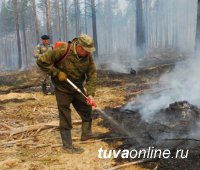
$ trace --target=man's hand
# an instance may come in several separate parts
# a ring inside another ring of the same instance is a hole
[[[58,73],[58,79],[61,81],[66,81],[67,77],[66,73],[65,73],[61,71]]]
[[[87,100],[87,104],[92,106],[93,111],[97,106],[92,96],[88,96]]]

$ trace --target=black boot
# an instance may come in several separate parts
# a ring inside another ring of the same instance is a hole
[[[91,125],[92,127],[92,122],[82,122],[82,130],[81,141],[84,141],[94,138],[94,135],[92,134]]]
[[[81,148],[75,147],[72,145],[71,130],[61,130],[60,133],[61,133],[61,137],[63,145],[64,150],[68,153],[71,154],[79,154],[84,152],[85,151]]]
[[[47,92],[47,88],[45,83],[43,83],[42,86],[42,91],[44,95],[45,95],[49,94]]]
[[[55,93],[55,88],[52,82],[50,82],[50,91],[51,95],[54,95]]]

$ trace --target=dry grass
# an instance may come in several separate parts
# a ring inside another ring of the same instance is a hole
[[[79,146],[84,148],[85,152],[80,155],[70,155],[64,152],[61,147],[50,147],[52,145],[61,143],[60,137],[58,129],[48,129],[46,130],[40,131],[34,136],[35,132],[29,132],[10,136],[2,135],[0,138],[0,144],[3,142],[30,138],[30,140],[24,141],[16,144],[11,147],[0,147],[0,164],[3,169],[30,169],[35,170],[48,169],[87,170],[92,170],[109,168],[115,165],[115,160],[111,159],[104,160],[98,158],[98,149],[102,147],[105,149],[114,149],[122,143],[118,141],[111,143],[107,143],[102,141],[94,143],[82,144],[76,144]],[[58,121],[58,112],[56,104],[55,96],[51,95],[43,96],[41,92],[26,92],[22,90],[18,93],[14,92],[0,95],[0,116],[1,122],[13,128],[29,125],[54,121]],[[134,94],[138,91],[138,84],[142,83],[151,83],[149,79],[147,80],[142,79],[128,75],[121,75],[120,77],[100,72],[99,75],[99,81],[95,99],[99,107],[103,109],[119,107],[125,103],[130,95],[134,96]],[[38,86],[38,82],[36,81],[40,75],[37,71],[33,70],[29,72],[15,73],[9,74],[5,73],[0,75],[2,85],[1,83],[0,91],[7,90],[16,86],[21,86],[29,84],[34,84],[34,86]],[[101,133],[106,133],[110,130],[102,126],[103,118],[98,118],[94,120],[93,127],[93,131]],[[73,138],[80,138],[81,132],[81,125],[74,125],[73,132]],[[80,119],[77,113],[72,108],[72,119],[75,120]],[[43,144],[49,144],[49,147],[36,148],[32,149],[31,146],[40,145]],[[139,166],[133,166],[125,169],[144,170]],[[6,130],[6,127],[0,126],[0,130]],[[127,93],[127,88],[127,87],[135,87],[135,90],[130,88]]]

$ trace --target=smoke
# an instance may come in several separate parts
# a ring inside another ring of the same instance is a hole
[[[159,87],[158,89],[158,85],[151,88],[153,92],[137,96],[136,98],[136,102],[132,102],[127,104],[124,108],[124,109],[133,110],[139,110],[143,119],[148,120],[149,120],[161,109],[166,108],[168,107],[170,103],[172,103],[176,101],[181,101],[186,100],[190,103],[192,104],[200,107],[200,80],[199,76],[200,70],[200,58],[198,57],[194,57],[185,61],[178,63],[174,69],[169,73],[164,74],[160,79]]]
[[[143,2],[144,7],[143,16],[144,14],[146,48],[149,49],[159,48],[160,49],[170,47],[174,49],[178,49],[182,52],[190,52],[194,50],[195,44],[195,39],[197,19],[197,0],[188,1],[186,0],[179,0],[175,1],[171,0],[167,1],[159,1],[153,0],[149,1],[145,0]],[[200,57],[189,57],[187,61],[185,61],[178,63],[172,72],[164,74],[160,79],[159,86],[152,87],[152,93],[141,95],[136,98],[136,102],[132,102],[127,104],[123,109],[135,110],[139,110],[143,118],[147,120],[151,119],[160,109],[168,107],[169,104],[177,101],[181,101],[186,100],[192,104],[200,107],[200,98],[199,94],[200,90],[200,81],[199,76],[200,68],[199,70],[200,61]]]
[[[194,128],[192,128],[190,134],[189,132],[189,137],[197,139],[200,139],[200,122],[197,122]]]
[[[128,73],[128,70],[125,65],[122,65],[118,62],[113,62],[115,63],[110,63],[109,65],[109,69],[113,70],[115,72],[124,73]]]
[[[126,4],[124,8],[120,8],[122,11],[115,14],[117,16],[107,17],[112,15],[108,13],[106,18],[108,18],[105,23],[97,22],[99,32],[98,40],[102,43],[98,43],[99,52],[99,56],[100,62],[108,64],[111,70],[119,72],[126,73],[128,68],[127,63],[137,71],[138,66],[139,58],[147,56],[149,51],[153,49],[177,49],[182,52],[190,52],[194,50],[195,46],[196,33],[197,15],[197,0],[175,0],[177,1],[171,0],[164,1],[154,0],[142,0],[142,4],[141,13],[137,15],[136,14],[137,9],[141,7],[134,1],[130,1]],[[137,27],[144,31],[138,32]],[[97,17],[98,22],[103,20],[100,17],[98,21],[98,16]],[[144,39],[143,45],[139,40]],[[120,4],[126,1],[120,1],[119,5]],[[142,18],[139,21],[137,17]],[[122,56],[117,58],[115,57],[121,55]],[[141,21],[144,24],[140,24]],[[123,62],[128,59],[128,61]],[[131,55],[128,53],[132,53]]]
[[[142,62],[135,56],[132,51],[129,51],[125,53],[124,51],[118,51],[120,52],[108,55],[101,56],[101,57],[96,63],[98,68],[102,68],[106,69],[111,70],[114,72],[119,73],[129,74],[131,69],[136,70],[138,70],[140,62]]]

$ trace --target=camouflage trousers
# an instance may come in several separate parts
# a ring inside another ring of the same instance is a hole
[[[40,85],[41,83],[43,93],[48,93],[49,92],[54,93],[54,86],[51,80],[51,76],[39,69],[38,70],[41,76],[39,82],[40,80]],[[48,85],[49,88],[47,88]]]
[[[71,93],[64,92],[57,89],[55,91],[58,108],[59,113],[60,125],[60,130],[71,130],[72,128],[71,112],[70,105],[71,103],[81,118],[82,120],[82,122],[91,122],[92,120],[91,113],[92,115],[92,108],[91,106],[87,104],[86,100],[81,94],[77,92]]]
[[[43,85],[44,84],[48,84],[50,81],[50,76],[48,74],[44,73],[41,81]]]

